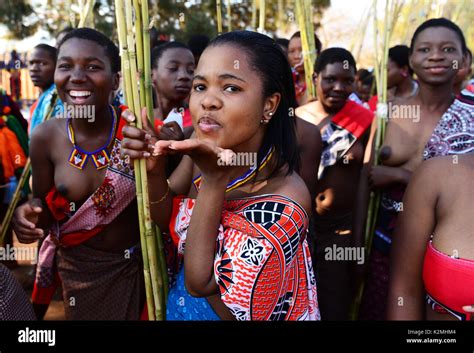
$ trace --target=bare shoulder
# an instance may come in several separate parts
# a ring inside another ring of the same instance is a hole
[[[317,101],[313,101],[299,107],[295,110],[296,116],[307,122],[312,124],[315,125],[315,120],[316,122],[317,117],[315,113],[317,106]]]
[[[290,199],[299,205],[305,210],[308,215],[311,215],[311,199],[309,191],[306,185],[301,177],[295,172],[291,174],[286,176],[282,176],[280,180],[276,184],[273,193],[277,194],[282,195]]]
[[[49,145],[53,140],[62,127],[66,127],[63,119],[52,119],[42,123],[35,128],[31,136],[31,144],[39,143]]]
[[[302,136],[304,137],[313,138],[317,138],[321,136],[319,127],[318,126],[301,118],[298,116],[296,116],[296,126],[297,134]]]

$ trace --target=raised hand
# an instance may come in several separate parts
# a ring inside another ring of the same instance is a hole
[[[32,199],[32,200],[16,208],[13,218],[12,222],[13,228],[18,239],[22,243],[32,243],[36,241],[45,235],[42,229],[35,227],[38,223],[40,215],[43,211],[40,199]]]

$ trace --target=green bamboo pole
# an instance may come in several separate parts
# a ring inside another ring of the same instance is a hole
[[[378,103],[376,112],[377,126],[375,144],[375,152],[374,165],[378,165],[378,158],[381,147],[383,143],[385,127],[387,120],[387,67],[389,43],[390,35],[397,16],[396,12],[400,11],[395,3],[396,0],[386,0],[384,18],[382,25],[383,34],[382,51],[379,56],[378,45],[379,35],[377,13],[377,0],[374,0],[373,5],[374,27],[374,40],[376,56],[375,59],[376,63],[374,72],[376,79]],[[370,193],[365,238],[367,249],[367,256],[370,256],[373,236],[375,229],[381,197],[380,191]],[[360,285],[356,294],[356,298],[351,309],[351,317],[354,321],[357,318],[364,289],[364,281]]]
[[[144,218],[144,233],[146,244],[146,249],[148,260],[148,266],[154,302],[154,317],[157,319],[163,319],[164,315],[162,311],[159,286],[155,281],[159,281],[158,274],[158,269],[156,261],[156,256],[150,256],[155,250],[154,243],[155,239],[151,222],[151,218],[149,206],[146,165],[144,160],[140,160],[136,163],[140,172],[138,182],[141,183],[141,203],[139,206],[142,211],[138,214]],[[130,69],[131,77],[137,77],[137,61],[141,60],[137,58],[136,43],[133,33],[133,21],[132,4],[129,0],[125,4],[125,17],[128,30],[127,35],[127,41],[130,59]],[[141,116],[140,95],[138,90],[138,86],[135,83],[132,87],[132,91],[134,111],[138,128],[143,128],[141,120]],[[138,55],[142,55],[142,52],[138,52]]]
[[[231,4],[230,0],[227,0],[226,5],[227,14],[228,26],[228,32],[231,32],[232,30],[232,19]]]
[[[144,77],[145,77],[143,86],[145,90],[145,105],[147,109],[147,115],[150,122],[153,126],[153,104],[152,91],[151,62],[151,58],[150,37],[150,31],[153,27],[155,21],[152,19],[147,27],[147,21],[144,19],[148,19],[148,1],[142,0],[142,6],[143,36],[144,64]]]
[[[86,0],[88,1],[84,4],[86,5],[81,8],[80,20],[78,26],[78,28],[84,27],[88,25],[88,20],[89,18],[90,20],[93,15],[93,9],[95,2],[95,0]],[[87,26],[92,28],[92,25]],[[93,21],[90,22],[93,23]]]
[[[260,0],[259,5],[259,23],[258,32],[263,33],[265,30],[265,21],[266,17],[265,6],[265,0]]]
[[[142,34],[143,28],[141,14],[141,7],[138,0],[132,0],[135,17],[134,25],[135,31],[135,42],[137,58],[136,63],[137,61],[138,78],[140,93],[143,89],[142,85],[145,81],[144,74],[144,66],[143,43],[143,38]],[[145,106],[145,95],[139,93],[140,107]]]
[[[144,218],[142,209],[143,205],[141,182],[140,180],[141,176],[139,162],[135,160],[134,165],[136,184],[136,190],[139,213],[139,227],[143,260],[145,288],[149,321],[155,319],[154,301],[151,282],[151,278],[149,269],[148,256],[146,246]],[[115,5],[116,17],[119,41],[121,49],[122,63],[122,72],[127,104],[134,111],[134,102],[132,88],[132,80],[130,67],[131,63],[129,55],[127,35],[127,26],[125,21],[124,4],[122,0],[115,0]],[[141,116],[137,116],[138,121]]]
[[[21,191],[24,187],[28,180],[31,172],[31,161],[29,157],[28,157],[21,175],[11,201],[9,205],[1,226],[0,237],[0,245],[2,245],[7,231],[12,218],[16,207],[20,199]],[[50,119],[54,110],[57,98],[57,92],[55,91],[52,96],[50,105],[46,113],[44,121],[46,121]]]
[[[151,217],[148,192],[148,181],[145,161],[141,161],[140,165],[143,205],[143,212],[145,220],[145,230],[147,245],[148,258],[150,269],[151,281],[155,304],[155,315],[158,320],[164,319],[164,306],[165,302],[164,281],[163,277],[166,275],[161,272],[162,264],[159,258],[164,260],[162,256],[158,256],[157,252],[159,248],[157,242],[158,238],[155,233],[155,229]],[[142,30],[142,23],[148,22],[148,11],[145,12],[146,20],[142,20],[141,16],[142,14],[141,9],[142,5],[141,0],[133,0],[135,11],[135,22],[136,38],[135,42],[138,67],[141,67],[140,79],[139,83],[140,91],[137,91],[140,99],[140,110],[138,113],[141,117],[141,111],[145,104],[144,71],[144,48],[146,47],[149,54],[149,40],[146,42],[143,41]],[[137,127],[142,128],[142,124],[141,119],[137,119]],[[151,75],[151,67],[148,67],[148,74]],[[146,11],[148,7],[146,3]]]
[[[301,35],[305,73],[305,80],[308,94],[310,99],[316,96],[316,92],[313,80],[314,63],[316,59],[316,51],[314,37],[314,28],[312,14],[311,0],[296,0],[296,14]]]
[[[216,3],[216,10],[217,20],[218,34],[221,34],[222,32],[222,9],[221,0],[217,0]]]
[[[252,29],[256,30],[257,28],[257,1],[259,0],[252,0],[252,18],[251,23]]]

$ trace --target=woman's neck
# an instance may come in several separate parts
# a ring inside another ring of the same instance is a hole
[[[419,86],[418,96],[421,104],[426,107],[430,111],[445,111],[452,103],[454,97],[453,90],[453,86],[451,81],[442,85],[434,86],[420,81]]]
[[[73,118],[72,120],[72,124],[76,134],[78,133],[84,134],[88,136],[98,136],[110,132],[111,127],[113,122],[113,117],[108,105],[99,109],[96,108],[92,110],[92,116]]]
[[[160,97],[159,95],[158,103],[160,108],[163,115],[160,119],[165,120],[169,114],[174,108],[178,108],[183,107],[183,102],[181,101],[171,100],[165,97]]]

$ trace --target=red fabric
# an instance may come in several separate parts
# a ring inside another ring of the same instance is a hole
[[[122,133],[123,127],[127,125],[127,121],[123,118],[120,115],[116,136],[116,138],[121,141],[122,139],[123,141],[123,135]],[[125,105],[119,105],[120,113],[122,113],[129,108]]]
[[[374,116],[373,112],[350,100],[348,100],[342,109],[333,117],[332,122],[345,129],[352,133],[356,138],[360,138],[367,129],[371,124],[373,120]]]
[[[55,186],[47,194],[45,198],[46,203],[49,209],[53,216],[57,221],[61,221],[67,218],[70,211],[70,206],[69,202],[63,195],[59,193]]]
[[[368,104],[371,111],[375,113],[377,108],[378,98],[375,94],[374,96],[373,96],[369,99]]]
[[[423,269],[423,280],[426,291],[429,295],[450,309],[466,315],[468,321],[472,313],[464,312],[462,308],[464,306],[474,304],[474,260],[460,259],[456,259],[442,253],[433,247],[431,240],[428,245],[425,253]]]
[[[145,301],[144,307],[140,316],[140,321],[149,321],[148,312],[147,304]]]
[[[37,281],[34,282],[34,285],[32,295],[32,302],[35,304],[49,305],[56,291],[56,290],[61,282],[58,273],[57,274],[56,272],[55,277],[53,284],[49,287],[39,287]]]
[[[58,191],[54,186],[47,194],[45,199],[46,203],[54,218],[58,221],[62,221],[66,219],[70,211],[70,205],[68,200],[62,195]],[[66,246],[76,246],[86,241],[101,232],[105,227],[103,226],[99,226],[91,230],[62,234],[61,238],[59,241],[61,245]]]
[[[161,126],[162,127],[164,124],[164,122],[163,121],[158,119],[154,119],[154,127],[157,132]]]
[[[188,108],[184,111],[183,118],[183,127],[185,128],[191,126],[192,126],[192,119],[189,108]]]

